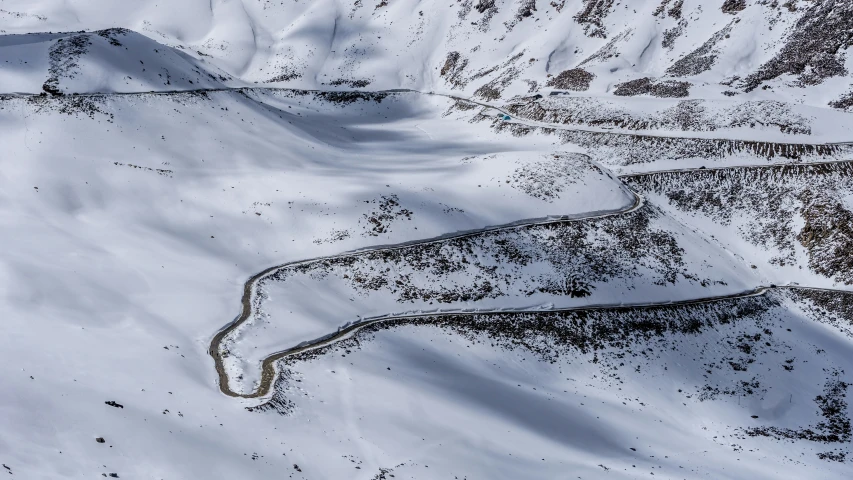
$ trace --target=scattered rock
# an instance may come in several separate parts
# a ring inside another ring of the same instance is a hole
[[[734,15],[746,8],[746,0],[725,0],[722,5],[721,10],[725,13]]]
[[[666,98],[677,97],[685,97],[689,95],[689,89],[692,85],[691,83],[682,81],[668,80],[657,82],[652,81],[649,77],[645,77],[639,79],[617,84],[613,94],[619,96],[631,96],[649,94],[658,97]]]
[[[546,86],[554,87],[560,89],[579,91],[584,91],[588,89],[592,80],[595,78],[595,75],[581,68],[573,68],[575,69],[566,70],[546,82]]]

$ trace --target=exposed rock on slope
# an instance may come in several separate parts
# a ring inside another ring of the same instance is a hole
[[[786,74],[797,75],[798,81],[804,85],[815,85],[830,77],[846,75],[848,73],[844,63],[845,58],[844,53],[853,43],[853,3],[849,0],[824,0],[815,3],[804,11],[793,28],[783,47],[774,57],[745,79],[743,85],[746,91],[750,91],[758,87],[763,82]]]
[[[599,98],[581,97],[552,96],[539,99],[523,99],[509,102],[505,108],[517,117],[541,122],[571,126],[603,126],[636,131],[649,130],[696,132],[741,129],[745,132],[769,131],[795,135],[809,135],[813,132],[811,119],[782,102],[762,101],[719,103],[702,100],[680,100],[676,102],[659,102],[652,108],[645,104],[625,103]]]
[[[589,73],[581,68],[573,68],[575,69],[566,70],[547,81],[546,85],[560,89],[565,89],[569,90],[582,91],[588,90],[590,83],[594,78],[594,74]]]
[[[853,231],[849,230],[853,222],[853,208],[848,203],[853,191],[850,184],[853,173],[853,162],[698,170],[686,172],[669,172],[626,177],[628,183],[644,193],[660,195],[670,206],[688,215],[700,214],[721,227],[729,227],[749,243],[773,252],[769,260],[771,264],[782,266],[790,265],[806,267],[816,274],[845,285],[853,285]]]
[[[585,34],[592,37],[606,38],[607,30],[604,21],[613,5],[613,0],[584,0],[583,10],[574,16],[575,21],[583,26]]]
[[[678,97],[687,97],[689,94],[689,89],[691,85],[689,82],[667,80],[661,81],[654,81],[647,77],[618,84],[617,84],[613,94],[617,96],[624,96],[649,95],[665,98]]]

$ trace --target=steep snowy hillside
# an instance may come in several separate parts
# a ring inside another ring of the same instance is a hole
[[[52,95],[75,93],[100,93],[181,90],[204,88],[220,88],[228,78],[219,73],[215,74],[206,69],[211,67],[182,52],[163,45],[135,32],[119,28],[98,31],[60,34],[25,34],[0,36],[0,57],[5,60],[0,86],[4,92],[38,92],[38,83],[43,82],[41,90]]]
[[[0,464],[9,478],[270,478],[386,480],[392,478],[848,478],[853,457],[848,387],[853,383],[853,231],[853,76],[848,51],[853,39],[853,2],[848,0],[448,0],[138,0],[1,0],[0,10],[0,208],[0,305],[5,314],[0,333]]]
[[[354,337],[325,348],[292,356],[285,361],[271,401],[258,409],[262,412],[277,412],[321,428],[345,444],[391,452],[400,463],[379,468],[406,478],[440,478],[465,475],[469,478],[566,478],[566,469],[583,478],[843,478],[850,469],[845,463],[851,436],[847,398],[850,345],[849,295],[793,289],[691,305],[530,314],[464,315],[403,320],[362,330]],[[336,420],[344,411],[350,420],[343,426]],[[490,462],[471,462],[472,458],[489,458]],[[371,457],[367,452],[356,461]]]

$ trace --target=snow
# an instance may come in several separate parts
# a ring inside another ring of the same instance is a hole
[[[5,92],[40,93],[45,82],[54,76],[63,93],[113,93],[179,90],[202,88],[223,88],[226,78],[216,69],[180,51],[161,44],[133,31],[118,29],[112,29],[92,33],[4,35],[0,41],[0,54],[5,60],[4,74],[0,78],[0,88]]]
[[[845,160],[849,155],[851,113],[827,105],[850,90],[846,72],[811,85],[785,73],[748,92],[741,81],[777,54],[812,6],[789,10],[755,2],[734,16],[699,0],[608,3],[597,25],[575,19],[590,2],[517,0],[440,2],[429,0],[203,0],[114,2],[103,0],[4,0],[0,5],[0,219],[4,234],[0,259],[0,379],[0,463],[11,478],[239,478],[546,478],[580,477],[749,478],[805,477],[846,478],[848,465],[819,455],[849,450],[849,436],[829,443],[745,433],[751,427],[822,431],[828,419],[816,405],[833,381],[849,382],[851,346],[845,235],[852,194],[844,169],[825,183],[800,172],[788,183],[756,183],[736,194],[797,196],[777,212],[720,201],[719,210],[683,209],[673,200],[679,179],[655,189],[638,186],[629,175],[662,170]],[[375,324],[275,366],[281,376],[263,399],[224,396],[210,351],[212,337],[239,315],[245,282],[267,268],[303,261],[303,267],[252,289],[253,314],[221,343],[229,388],[246,395],[258,387],[263,358],[366,320],[415,313],[410,319]],[[619,337],[572,345],[531,326],[551,314],[571,319],[561,329],[641,325]],[[615,96],[616,85],[641,78],[690,82],[688,97]],[[783,231],[794,252],[780,265],[778,245],[753,242],[748,234],[776,213],[792,214]],[[588,90],[547,97],[549,79],[576,67],[594,74]],[[668,72],[673,64],[709,42],[710,68],[681,78]],[[381,257],[391,245],[410,253],[429,238],[442,247],[421,266],[415,254]],[[401,280],[410,298],[391,288],[362,288],[350,280],[355,277]],[[753,290],[761,286],[794,284],[835,289],[828,299],[791,289]],[[800,232],[829,226],[828,240],[814,248],[798,242]],[[743,145],[766,145],[807,145],[786,156]],[[686,193],[724,199],[726,182]],[[533,115],[534,93],[542,93],[547,119]],[[740,294],[745,296],[694,305],[680,302]],[[697,330],[674,328],[687,320],[706,322]],[[662,304],[664,311],[609,307]],[[487,276],[495,289],[476,297]],[[643,326],[668,321],[660,332]],[[661,43],[679,27],[670,48]],[[343,261],[327,268],[319,257]],[[610,308],[553,313],[592,306]]]
[[[758,278],[738,258],[690,232],[679,232],[679,224],[655,218],[649,231],[637,231],[638,235],[674,233],[674,241],[686,254],[675,262],[686,264],[692,278],[674,274],[675,280],[659,272],[669,267],[653,260],[661,252],[650,252],[637,258],[612,258],[610,268],[620,269],[621,278],[594,278],[595,262],[561,265],[547,255],[537,256],[537,249],[546,250],[551,243],[550,234],[543,232],[530,235],[501,235],[497,241],[473,244],[473,255],[465,255],[466,248],[451,243],[442,247],[443,258],[461,259],[461,270],[440,271],[444,261],[422,268],[420,259],[411,262],[383,261],[372,257],[344,267],[316,268],[290,275],[281,280],[263,280],[255,294],[256,309],[259,313],[226,338],[233,378],[242,378],[237,384],[246,394],[253,390],[245,388],[260,378],[260,360],[279,350],[323,337],[350,323],[381,316],[437,311],[450,312],[468,309],[487,311],[510,309],[535,310],[586,306],[655,303],[742,293],[759,284]],[[496,278],[511,277],[513,283],[504,289],[497,285],[487,298],[441,300],[440,293],[420,299],[416,293],[411,300],[397,290],[364,288],[360,286],[381,278],[392,284],[402,285],[402,279],[429,292],[462,291],[476,290],[483,273],[469,265],[478,266],[480,262],[497,270]],[[532,244],[527,251],[537,259],[515,269],[497,261],[500,256],[491,257],[490,252],[504,242],[511,246]],[[570,276],[591,280],[590,294],[577,298],[562,291],[542,290]],[[592,240],[616,250],[628,247],[602,235]],[[575,245],[566,252],[581,257],[595,257],[581,245]],[[311,293],[324,291],[324,302],[317,303]],[[350,278],[362,279],[365,271],[383,273],[354,282]]]
[[[623,368],[605,369],[592,362],[592,353],[571,352],[554,363],[542,361],[523,349],[496,352],[488,337],[476,336],[474,340],[427,327],[406,326],[380,331],[364,340],[362,347],[349,355],[339,351],[291,367],[294,373],[286,393],[297,403],[297,417],[361,452],[354,455],[366,465],[400,466],[394,469],[398,476],[428,477],[461,475],[496,478],[561,478],[569,468],[575,476],[598,478],[606,474],[617,478],[660,477],[771,478],[781,476],[844,476],[844,465],[803,465],[791,456],[788,445],[761,439],[740,439],[732,435],[732,425],[753,426],[770,420],[794,427],[814,421],[812,408],[799,409],[821,393],[822,381],[795,381],[779,364],[795,355],[797,368],[810,369],[815,379],[824,377],[809,345],[823,344],[838,333],[808,321],[797,312],[786,312],[779,323],[796,334],[765,324],[774,330],[773,344],[790,345],[794,350],[767,354],[754,369],[772,368],[773,385],[760,400],[725,396],[701,402],[689,397],[709,380],[697,374],[703,365],[740,353],[726,342],[740,330],[762,332],[755,324],[725,327],[652,345],[651,353],[622,357]],[[736,383],[739,375],[715,370],[711,381],[727,386]],[[328,420],[346,411],[350,421],[345,426]],[[832,356],[834,362],[847,363],[843,357]],[[608,373],[615,371],[621,381],[614,381]],[[489,462],[471,462],[470,458],[486,458]],[[607,358],[606,349],[597,356]]]

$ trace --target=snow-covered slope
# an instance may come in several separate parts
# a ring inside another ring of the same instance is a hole
[[[649,309],[622,309],[561,314],[511,314],[423,319],[376,328],[321,352],[292,357],[285,364],[272,402],[261,409],[287,414],[300,423],[324,430],[333,439],[362,452],[347,459],[372,474],[385,469],[403,478],[565,478],[566,471],[582,478],[843,478],[850,467],[843,462],[851,436],[845,381],[849,365],[849,317],[845,320],[846,334],[836,328],[840,309],[819,292],[796,290],[686,307],[665,306]],[[849,293],[841,302],[849,309]],[[811,461],[820,457],[836,461]]]
[[[54,95],[73,93],[99,93],[186,90],[206,88],[221,88],[228,79],[214,67],[180,51],[161,44],[139,33],[119,28],[114,28],[94,32],[58,34],[25,34],[0,36],[0,56],[4,61],[0,84],[3,92],[37,93],[41,90]]]
[[[0,262],[0,379],[0,463],[11,478],[478,478],[848,478],[852,434],[846,394],[853,369],[850,244],[853,105],[848,51],[853,14],[850,0],[722,0],[713,4],[696,0],[201,0],[116,2],[105,0],[2,0],[0,9],[0,222],[4,232]]]

